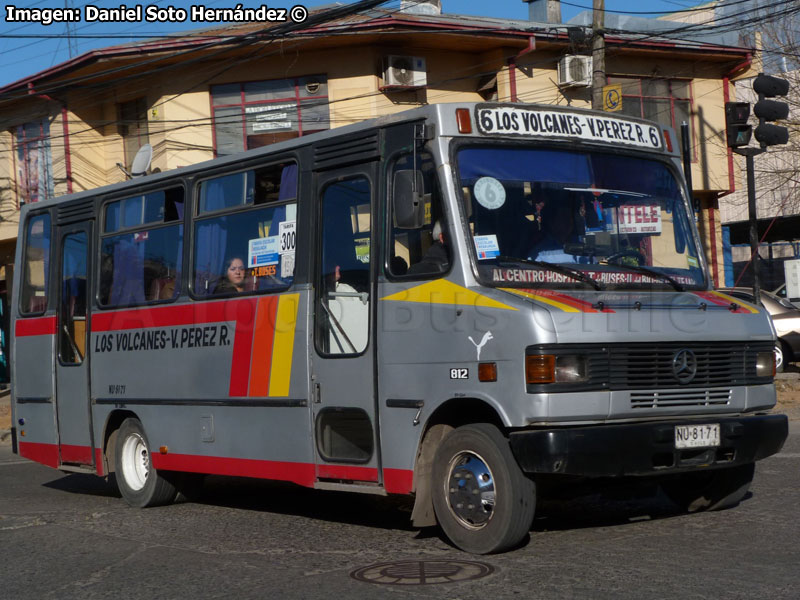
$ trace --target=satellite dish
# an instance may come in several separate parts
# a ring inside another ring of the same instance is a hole
[[[131,176],[134,177],[146,175],[151,163],[153,152],[152,146],[149,144],[144,144],[139,150],[134,158],[131,167]]]
[[[128,178],[142,176],[146,175],[151,163],[153,152],[152,146],[149,144],[144,144],[137,152],[133,160],[130,171],[124,167],[121,163],[116,163],[119,168],[125,173]]]

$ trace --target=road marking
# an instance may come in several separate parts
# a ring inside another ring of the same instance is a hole
[[[773,455],[773,457],[778,458],[800,458],[800,453],[780,453]]]
[[[32,461],[28,460],[13,460],[9,461],[0,461],[0,466],[12,465],[29,464],[33,464]]]

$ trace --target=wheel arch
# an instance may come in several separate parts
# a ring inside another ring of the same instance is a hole
[[[488,423],[497,427],[503,433],[506,427],[499,411],[494,405],[485,399],[474,397],[463,398],[452,398],[439,405],[426,420],[415,459],[412,489],[415,493],[415,501],[411,516],[412,524],[418,527],[432,526],[436,524],[430,486],[430,481],[435,453],[444,438],[453,430],[461,426],[476,423]]]
[[[115,471],[116,435],[122,423],[128,418],[139,418],[137,414],[129,410],[121,409],[116,409],[109,414],[104,425],[103,438],[103,447],[104,473],[109,474]]]

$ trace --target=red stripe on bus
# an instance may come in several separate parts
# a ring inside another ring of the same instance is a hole
[[[163,327],[198,324],[227,321],[237,321],[237,325],[252,325],[257,298],[249,299],[196,303],[169,306],[134,309],[109,312],[97,312],[92,315],[92,331],[99,332],[158,327]]]
[[[252,361],[250,369],[249,397],[264,397],[269,395],[269,384],[278,301],[278,297],[273,296],[260,299],[258,304],[252,354]]]
[[[561,293],[548,289],[522,289],[521,291],[540,296],[552,299],[577,309],[585,313],[596,313],[601,312],[612,313],[616,311],[604,307],[602,311],[597,310],[592,303]]]
[[[387,493],[396,494],[408,494],[412,492],[413,486],[413,470],[384,468],[384,486]]]
[[[236,308],[235,318],[236,324],[233,347],[229,391],[229,396],[247,396],[249,380],[256,307],[256,301],[240,304]]]
[[[103,458],[103,452],[101,448],[95,448],[95,459],[96,471],[97,475],[101,477],[105,475],[104,471]]]
[[[88,446],[79,446],[62,444],[60,448],[61,463],[68,463],[92,464],[92,448]]]
[[[713,293],[696,291],[694,294],[707,301],[719,306],[731,307],[731,303],[729,300],[715,295]],[[737,309],[730,311],[735,314],[752,314],[752,312],[737,304]]]
[[[154,468],[158,469],[221,475],[258,478],[293,482],[308,487],[313,487],[315,479],[314,465],[305,463],[283,462],[248,459],[230,458],[175,454],[157,454],[151,455]]]
[[[352,480],[357,481],[378,482],[378,472],[377,468],[353,466],[323,465],[319,465],[317,473],[319,478]]]
[[[48,444],[19,441],[19,452],[20,456],[40,463],[56,469],[59,465],[59,452],[58,445],[54,444]]]
[[[27,336],[50,335],[55,335],[57,330],[56,316],[44,317],[17,319],[15,326],[15,335],[18,337]]]

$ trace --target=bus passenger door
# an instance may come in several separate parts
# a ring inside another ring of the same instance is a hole
[[[380,484],[375,397],[373,327],[374,284],[372,270],[375,245],[372,241],[376,170],[371,164],[338,170],[334,175],[323,174],[318,180],[318,223],[321,230],[317,238],[315,277],[314,348],[311,360],[312,412],[317,462],[316,469],[318,484],[350,482]]]
[[[65,464],[94,465],[89,382],[89,358],[88,345],[90,272],[92,222],[59,227],[59,262],[57,331],[56,390],[57,420],[59,436],[60,463]]]

